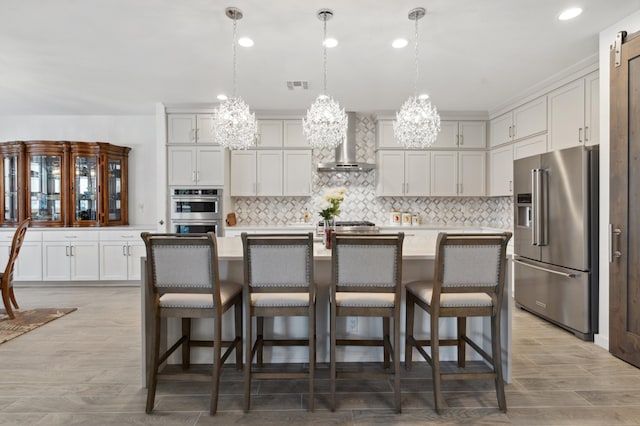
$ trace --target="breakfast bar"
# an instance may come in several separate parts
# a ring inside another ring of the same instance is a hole
[[[316,359],[319,364],[329,362],[329,321],[328,302],[331,273],[331,250],[326,249],[322,243],[316,242],[314,246],[314,274],[318,289],[316,305],[317,323],[316,327],[317,339]],[[406,236],[403,245],[402,279],[403,285],[413,280],[432,279],[436,241],[434,236]],[[218,237],[220,279],[243,283],[243,251],[241,238],[236,237]],[[501,318],[503,372],[506,383],[511,382],[511,350],[512,292],[511,287],[512,267],[509,255]],[[150,337],[148,333],[152,319],[152,301],[143,272],[142,277],[142,383],[146,384],[146,376],[150,363]],[[277,336],[282,331],[288,336],[303,336],[307,329],[307,318],[295,317],[286,319],[265,319],[265,334],[270,332]],[[368,318],[356,317],[337,322],[337,328],[350,337],[357,337],[360,332],[369,334],[382,331],[382,324]],[[287,348],[265,348],[265,362],[292,363],[309,362],[305,348]],[[381,349],[363,348],[347,347],[337,352],[338,361],[357,362],[367,362],[381,360]],[[490,352],[490,320],[486,318],[473,318],[468,324],[468,335],[481,344],[484,350]],[[194,320],[192,333],[200,338],[211,337],[213,328],[212,320]],[[207,348],[192,348],[192,363],[211,363],[211,350]],[[421,313],[416,316],[415,335],[429,336],[429,317]],[[174,337],[180,334],[180,325],[178,321],[165,321],[163,325],[163,335]],[[447,318],[440,321],[441,334],[455,333],[455,318]],[[401,345],[399,352],[402,362],[404,357],[404,294],[401,316]],[[454,347],[442,347],[441,359],[455,360]],[[179,363],[180,355],[178,351],[169,358],[168,363]],[[232,329],[223,328],[223,337],[232,336]],[[144,258],[142,258],[142,271],[146,271]],[[231,323],[223,320],[223,327]],[[234,315],[231,311],[224,315]]]

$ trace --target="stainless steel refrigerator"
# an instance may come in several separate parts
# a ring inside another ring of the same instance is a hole
[[[593,340],[593,334],[597,333],[598,307],[598,148],[580,146],[525,158],[514,161],[514,190],[515,196],[514,217],[514,293],[516,305],[570,331],[584,340]]]

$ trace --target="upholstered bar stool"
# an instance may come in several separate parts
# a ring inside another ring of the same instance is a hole
[[[286,379],[307,378],[309,386],[309,397],[308,408],[312,412],[314,404],[315,345],[316,297],[316,288],[313,269],[313,234],[285,234],[251,235],[242,232],[244,256],[244,271],[245,277],[244,290],[245,317],[247,326],[245,346],[245,354],[244,411],[248,411],[250,407],[251,378],[282,378]],[[264,346],[308,346],[308,368],[299,371],[276,371],[272,369],[262,371]],[[269,338],[265,336],[264,325],[264,317],[307,317],[308,323],[307,337],[302,338]],[[253,343],[252,317],[256,317],[256,339]],[[255,367],[252,362],[255,356],[257,361]]]
[[[210,415],[216,414],[217,408],[220,376],[222,365],[234,349],[236,350],[236,368],[242,368],[242,287],[241,283],[223,282],[219,281],[217,241],[214,234],[157,234],[143,233],[142,238],[146,244],[147,258],[146,281],[155,300],[154,304],[152,338],[152,365],[149,373],[146,412],[150,413],[154,407],[159,368],[176,349],[182,346],[182,365],[184,369],[190,367],[190,348],[196,346],[213,347],[213,365]],[[182,336],[164,353],[160,355],[161,325],[161,318],[182,318]],[[214,334],[213,341],[200,341],[191,339],[191,318],[214,318]],[[222,314],[234,307],[235,321],[235,338],[230,341],[222,341]],[[221,355],[223,346],[228,349]]]
[[[443,380],[480,379],[494,379],[499,407],[505,413],[507,409],[502,371],[500,329],[501,311],[505,281],[506,259],[506,247],[512,233],[506,232],[495,234],[453,234],[439,233],[436,245],[436,255],[433,281],[413,281],[406,285],[406,331],[405,362],[407,368],[411,368],[413,347],[417,350],[432,367],[435,408],[440,413],[444,406],[441,388]],[[491,317],[491,354],[489,354],[467,336],[466,317]],[[427,340],[418,340],[414,335],[415,306],[420,307],[430,315],[431,337]],[[491,366],[491,371],[485,372],[464,370],[467,344],[484,358]],[[440,364],[440,346],[457,346],[458,369],[452,371],[443,371]],[[457,317],[457,338],[444,338],[440,337],[439,319],[446,317]],[[431,356],[425,351],[424,346],[431,346]]]
[[[332,234],[332,279],[330,291],[330,355],[331,411],[335,411],[336,378],[388,378],[391,374],[394,380],[395,406],[397,412],[401,411],[400,377],[399,366],[400,318],[403,233],[388,235],[374,235]],[[336,346],[370,346],[383,348],[383,368],[388,369],[393,359],[393,368],[389,371],[378,369],[366,369],[355,371],[338,370],[336,355]],[[367,339],[338,338],[336,319],[342,316],[380,317],[382,321],[382,337]],[[390,323],[393,319],[393,344],[390,335]]]

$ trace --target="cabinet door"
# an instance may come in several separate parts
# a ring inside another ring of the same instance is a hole
[[[283,131],[282,120],[258,120],[257,127],[258,125],[258,135],[257,146],[261,148],[270,147],[281,148],[283,143]]]
[[[584,79],[582,78],[559,88],[548,94],[548,120],[549,128],[548,133],[549,151],[558,150],[579,145],[583,142],[584,112]]]
[[[464,196],[484,196],[486,193],[486,156],[484,152],[459,152],[459,175],[458,179],[459,185],[459,189],[458,194]]]
[[[395,139],[393,128],[393,120],[378,120],[376,124],[376,140],[377,148],[399,148],[399,146]]]
[[[195,114],[168,114],[167,118],[168,120],[168,144],[184,144],[195,143],[196,139],[195,131],[196,127],[196,118]]]
[[[430,152],[409,151],[405,153],[405,174],[404,178],[405,184],[405,195],[410,196],[428,196],[430,193]]]
[[[599,76],[597,71],[586,77],[585,82],[586,95],[585,102],[585,119],[584,140],[587,145],[595,145],[599,144],[599,85]]]
[[[376,171],[377,177],[377,186],[376,191],[378,196],[395,196],[404,195],[404,151],[378,151],[377,155],[378,161],[378,166]]]
[[[214,130],[214,122],[215,114],[197,114],[196,118],[197,122],[196,133],[196,142],[204,144],[213,144],[217,143],[215,139]]]
[[[514,160],[531,156],[541,154],[547,152],[547,135],[538,135],[518,142],[514,144],[514,149],[513,158]]]
[[[508,112],[490,121],[490,147],[494,147],[511,141],[512,139],[512,127],[513,121],[512,117],[512,112]]]
[[[196,157],[197,165],[196,178],[198,186],[224,186],[224,152],[221,147],[211,146],[199,147],[196,150]]]
[[[441,129],[434,144],[430,147],[437,148],[456,148],[458,144],[458,121],[441,121]]]
[[[71,161],[72,173],[70,178],[72,186],[70,193],[71,199],[71,209],[69,217],[72,225],[97,225],[100,219],[99,216],[100,208],[99,203],[98,180],[99,178],[98,155],[86,155],[73,153]]]
[[[453,196],[457,195],[457,186],[458,169],[457,152],[445,151],[433,151],[431,154],[431,196]]]
[[[308,150],[284,150],[284,179],[283,196],[307,196],[311,195],[312,163],[312,151]]]
[[[458,143],[459,148],[479,148],[483,149],[486,148],[486,123],[483,121],[461,121],[458,125],[459,128]]]
[[[180,147],[170,146],[168,149],[168,179],[169,185],[194,185],[196,181],[196,152],[194,147]]]
[[[309,148],[310,146],[306,138],[303,133],[302,120],[283,120],[283,127],[284,135],[283,144],[285,148],[295,147],[298,148]]]
[[[256,151],[231,151],[230,174],[230,196],[256,196]]]
[[[490,177],[489,180],[489,195],[494,196],[505,196],[513,194],[513,145],[508,145],[508,146],[497,148],[490,151],[489,164]]]
[[[127,244],[123,241],[108,241],[100,243],[100,280],[127,280]]]
[[[15,264],[14,275],[14,279],[18,281],[40,281],[43,279],[42,256],[42,242],[28,242],[24,241]]]
[[[283,194],[283,162],[282,151],[278,150],[273,150],[269,151],[257,151],[257,167],[256,174],[257,178],[256,193],[259,196],[279,196]]]
[[[49,242],[45,241],[43,244],[43,280],[48,281],[66,281],[70,279],[70,244],[66,242]]]
[[[141,280],[141,264],[140,259],[146,256],[146,248],[143,242],[134,241],[136,242],[128,242],[128,263],[127,267],[128,273],[127,279],[132,280]]]
[[[513,126],[512,133],[514,139],[519,139],[527,137],[537,133],[547,131],[547,97],[543,96],[526,104],[521,106],[514,110],[513,115]]]
[[[98,242],[73,242],[71,248],[70,279],[82,281],[87,280],[100,280],[99,271],[99,246]]]

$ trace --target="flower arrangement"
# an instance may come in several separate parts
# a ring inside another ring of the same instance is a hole
[[[346,188],[342,187],[336,188],[328,189],[325,193],[323,200],[321,201],[319,215],[321,217],[325,220],[332,220],[340,214],[340,206],[344,198],[346,192]]]

